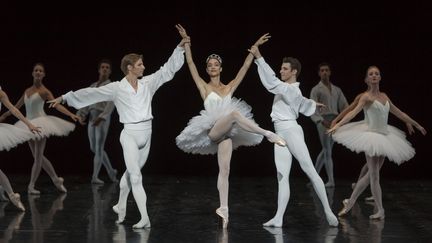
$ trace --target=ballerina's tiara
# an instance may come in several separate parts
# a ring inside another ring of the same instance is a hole
[[[215,54],[212,54],[208,56],[206,60],[206,63],[208,63],[210,59],[215,59],[221,63],[222,65],[222,59],[219,55]]]

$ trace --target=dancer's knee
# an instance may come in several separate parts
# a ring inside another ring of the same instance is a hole
[[[142,183],[142,175],[140,174],[130,174],[130,181],[132,185],[134,185]]]
[[[219,176],[226,177],[228,177],[230,172],[230,168],[228,167],[220,167],[219,170]]]

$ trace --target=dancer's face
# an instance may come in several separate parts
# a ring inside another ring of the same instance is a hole
[[[381,78],[380,70],[376,67],[372,67],[368,69],[366,77],[366,83],[371,84],[378,84],[380,82]]]
[[[318,74],[321,80],[325,81],[329,81],[331,73],[330,68],[327,66],[321,66],[319,69]]]
[[[100,75],[104,76],[105,77],[109,77],[111,73],[111,65],[107,63],[101,63],[98,71]]]
[[[222,70],[221,63],[216,59],[211,58],[207,63],[207,65],[206,70],[209,76],[212,77],[220,75],[220,74]]]
[[[143,76],[143,73],[145,69],[145,67],[143,63],[142,59],[140,59],[132,66],[133,67],[129,69],[129,72],[136,76],[136,77],[140,77]]]
[[[45,70],[43,66],[39,65],[35,65],[32,72],[32,75],[35,80],[39,80],[39,81],[43,79],[45,76]]]
[[[295,77],[297,70],[292,70],[291,65],[290,63],[282,63],[280,71],[281,79],[283,81],[287,81],[294,77]]]

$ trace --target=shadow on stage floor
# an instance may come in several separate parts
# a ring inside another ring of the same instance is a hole
[[[380,221],[369,220],[368,216],[373,213],[374,205],[364,201],[364,196],[369,196],[370,192],[366,191],[348,215],[342,218],[338,227],[328,227],[319,200],[311,187],[306,186],[307,178],[291,178],[291,198],[285,215],[283,228],[265,228],[260,225],[272,217],[276,209],[277,187],[276,177],[232,177],[230,183],[230,220],[228,229],[223,230],[214,212],[219,203],[215,177],[145,176],[144,183],[148,198],[147,206],[152,225],[152,229],[133,230],[132,225],[139,221],[139,213],[131,194],[128,201],[126,220],[121,226],[115,223],[116,215],[110,208],[116,203],[118,195],[118,184],[91,185],[88,178],[76,176],[65,177],[65,185],[68,190],[67,194],[59,194],[53,185],[43,175],[36,186],[43,193],[38,196],[27,195],[26,190],[27,177],[19,175],[8,175],[15,190],[21,194],[26,211],[20,213],[10,202],[0,202],[0,242],[130,242],[213,242],[224,243],[247,242],[387,242],[432,242],[432,209],[430,205],[432,197],[432,181],[422,181],[416,180],[402,181],[382,180],[383,201],[387,219]],[[350,195],[350,181],[338,181],[337,187],[327,190],[330,204],[335,214],[341,209],[341,201]]]

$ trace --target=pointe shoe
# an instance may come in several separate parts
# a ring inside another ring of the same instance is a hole
[[[22,203],[20,199],[20,195],[17,193],[12,193],[10,194],[9,195],[10,201],[19,209],[22,211],[25,211],[24,205]]]
[[[114,205],[112,208],[115,213],[118,214],[118,220],[116,220],[117,225],[118,224],[121,224],[124,220],[126,214],[126,210],[125,209],[121,209],[117,206],[119,205]]]
[[[228,222],[229,221],[228,218],[228,207],[221,207],[217,209],[216,210],[216,214],[222,218],[222,226],[223,228],[227,228]]]
[[[278,145],[284,147],[287,145],[284,139],[282,138],[278,135],[270,131],[269,131],[267,136],[266,136],[269,141]]]
[[[35,195],[39,195],[41,194],[40,191],[35,189],[34,186],[29,186],[28,189],[28,194]]]
[[[67,191],[63,184],[64,180],[62,177],[58,177],[57,180],[53,180],[53,182],[56,187],[60,192],[64,193],[68,192]]]
[[[351,210],[347,208],[349,200],[350,199],[344,199],[343,202],[342,201],[344,208],[343,206],[342,210],[339,211],[338,216],[343,216],[347,214],[347,213]]]
[[[115,169],[114,169],[109,173],[108,174],[108,175],[111,181],[115,183],[117,183],[119,181],[116,176],[117,176],[118,171]]]
[[[102,179],[97,178],[93,178],[91,181],[92,184],[104,184],[104,181],[100,180]]]

